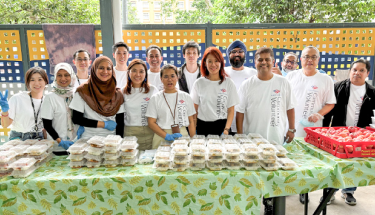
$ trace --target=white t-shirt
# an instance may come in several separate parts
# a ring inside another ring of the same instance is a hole
[[[251,77],[241,85],[239,90],[240,104],[236,106],[236,111],[244,114],[243,133],[247,134],[250,133],[258,133],[268,140],[272,140],[283,145],[287,119],[287,110],[293,109],[295,104],[295,99],[289,83],[286,78],[275,74],[270,80],[265,81],[261,80],[256,75]]]
[[[194,73],[190,73],[185,66],[183,71],[186,78],[187,85],[189,92],[191,92],[192,87],[194,83],[197,79],[199,72],[199,68],[197,68],[197,69]]]
[[[158,93],[158,89],[154,86],[150,84],[150,89],[148,93],[146,94],[140,91],[139,89],[144,89],[142,88],[132,88],[131,94],[129,95],[128,95],[124,93],[125,117],[124,122],[125,120],[125,126],[148,126],[148,124],[147,117],[145,116],[149,102],[152,96]],[[123,93],[123,88],[122,91]]]
[[[363,86],[358,86],[351,84],[350,85],[350,94],[348,102],[346,120],[346,125],[349,126],[355,126],[357,125],[360,111],[363,101],[364,96],[366,92],[366,84],[361,85]]]
[[[297,101],[295,108],[295,124],[296,130],[295,137],[306,137],[306,132],[304,131],[304,127],[299,121],[303,119],[307,120],[311,114],[316,113],[320,110],[327,104],[336,104],[336,98],[334,92],[334,84],[332,78],[325,74],[320,73],[317,71],[315,75],[311,76],[306,76],[301,69],[289,72],[286,78],[289,81]],[[323,120],[319,120],[313,125],[316,127],[321,127],[323,124]]]
[[[74,94],[72,102],[71,102],[69,107],[72,109],[77,111],[83,113],[85,118],[99,121],[116,121],[115,119],[115,115],[107,117],[99,114],[91,109],[88,105],[77,92],[77,93]],[[89,139],[93,136],[102,136],[106,137],[108,135],[115,135],[116,131],[116,130],[111,131],[104,128],[99,128],[85,127],[85,130],[81,137],[81,138],[85,139]],[[117,114],[125,112],[124,105],[121,105],[119,110]]]
[[[233,70],[231,66],[229,67],[224,67],[225,71],[234,82],[235,83],[236,89],[238,92],[239,88],[243,82],[252,76],[257,74],[257,70],[256,70],[252,68],[246,67],[245,66],[243,70]],[[236,121],[236,111],[234,115],[234,119],[232,122],[231,128],[232,132],[237,132]]]
[[[76,79],[74,86],[75,90],[79,85],[80,87],[80,84],[83,84],[87,82],[89,80],[87,79]]]
[[[156,73],[152,72],[149,70],[147,71],[148,75],[148,83],[151,85],[155,86],[159,91],[163,91],[164,90],[164,86],[161,80],[160,76],[160,72]],[[177,80],[176,85],[176,89],[179,89],[179,85]]]
[[[118,88],[124,88],[126,85],[128,80],[127,71],[122,71],[116,70],[114,67],[114,73],[115,71],[117,85],[115,86]]]
[[[189,127],[189,121],[188,117],[193,115],[196,113],[193,102],[189,94],[185,92],[178,90],[178,101],[176,109],[176,113],[175,122],[174,121],[170,110],[165,100],[165,97],[173,113],[176,103],[176,93],[165,93],[163,97],[164,90],[159,92],[153,96],[152,96],[147,108],[146,117],[156,118],[156,122],[160,128],[165,129],[171,129],[171,125],[175,124],[179,124],[179,127]]]
[[[194,103],[198,105],[198,118],[203,121],[215,121],[221,119],[227,119],[227,113],[229,108],[238,104],[239,100],[238,94],[234,83],[232,79],[226,78],[220,85],[219,82],[221,81],[212,81],[204,77],[200,77],[202,78],[197,79],[193,86],[193,91],[192,89],[191,96]]]
[[[41,132],[43,128],[42,118],[41,117],[40,108],[42,100],[40,99],[32,99],[34,106],[34,111],[31,102],[29,92],[24,91],[19,93],[18,93],[13,96],[9,99],[9,118],[13,120],[11,126],[11,130],[24,133],[29,132],[37,132]],[[39,110],[37,121],[38,129],[35,131],[35,122],[34,113],[37,114],[38,110]]]
[[[52,120],[52,126],[55,130],[60,138],[65,141],[68,140],[67,132],[67,112],[65,104],[65,99],[55,93],[51,92],[46,95],[42,104],[41,115],[41,117],[45,119]],[[65,149],[61,147],[60,148],[56,142],[53,149],[53,151],[65,151]],[[53,140],[53,138],[47,133],[47,139]],[[75,134],[76,136],[76,132],[72,132]],[[72,141],[72,139],[71,139],[68,141]]]

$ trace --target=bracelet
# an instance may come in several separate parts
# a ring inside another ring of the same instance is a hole
[[[230,128],[225,128],[224,131],[228,131],[228,133]]]
[[[1,116],[4,117],[8,117],[9,116],[9,112],[7,115],[3,115],[3,113],[1,113]]]

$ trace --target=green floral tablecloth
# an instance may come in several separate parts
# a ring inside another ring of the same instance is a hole
[[[299,168],[294,171],[276,171],[268,172],[264,170],[254,171],[241,170],[237,171],[210,171],[206,169],[202,171],[169,172],[157,172],[149,165],[138,165],[131,167],[70,169],[67,165],[68,161],[65,156],[56,157],[25,179],[15,179],[11,177],[0,178],[0,213],[5,214],[75,214],[79,215],[138,214],[144,215],[151,214],[188,214],[205,215],[212,214],[216,215],[223,214],[260,214],[262,196],[269,197],[290,195],[309,192],[327,187],[336,187],[341,188],[356,185],[365,186],[374,183],[371,172],[375,162],[369,159],[362,159],[338,160],[313,146],[302,141],[296,141],[286,146],[291,153],[287,155],[299,164]]]

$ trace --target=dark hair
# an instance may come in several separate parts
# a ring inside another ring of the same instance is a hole
[[[85,52],[88,54],[89,58],[91,57],[90,53],[86,50],[84,49],[80,49],[76,51],[75,52],[73,55],[73,59],[75,59],[78,53]]]
[[[263,47],[259,48],[256,52],[254,57],[255,59],[259,58],[260,53],[261,54],[268,53],[270,54],[272,59],[274,59],[274,54],[272,49],[267,47]]]
[[[225,71],[224,69],[225,65],[223,56],[221,52],[218,48],[214,47],[210,47],[206,49],[202,58],[201,69],[201,74],[203,77],[207,77],[209,76],[209,72],[206,66],[206,61],[209,54],[213,55],[220,63],[221,65],[220,69],[219,74],[221,81],[218,83],[220,84],[226,79],[224,78],[229,76],[228,75]]]
[[[148,82],[148,76],[146,63],[143,60],[139,59],[133,59],[130,63],[128,67],[127,76],[128,76],[128,80],[123,92],[124,93],[128,95],[131,94],[132,82],[132,81],[130,77],[130,70],[131,70],[133,66],[137,65],[141,65],[144,67],[146,75],[141,87],[145,90],[144,91],[145,94],[149,92],[150,90],[150,86]]]
[[[198,57],[200,54],[199,46],[196,42],[192,41],[190,41],[185,44],[184,45],[182,49],[183,54],[185,55],[185,53],[186,49],[191,48],[196,48],[198,53]]]
[[[296,53],[292,52],[289,52],[285,54],[283,60],[284,61],[288,55],[291,55],[295,57],[297,62],[298,62],[298,55]]]
[[[121,47],[125,47],[129,53],[129,48],[127,44],[123,42],[119,42],[115,43],[112,47],[112,50],[114,54],[118,48]]]
[[[168,69],[173,69],[177,76],[178,78],[178,74],[177,67],[171,64],[168,64],[164,65],[161,69],[160,74],[160,78],[162,78],[163,74],[164,71]]]
[[[31,76],[34,74],[40,74],[44,81],[45,81],[46,85],[49,84],[48,77],[46,72],[43,68],[39,67],[33,67],[31,68],[26,72],[25,77],[25,84],[27,88],[28,89],[29,89],[30,79],[31,81]]]
[[[362,63],[366,65],[367,72],[370,72],[371,65],[369,61],[362,58],[358,59],[357,60],[352,62],[350,68],[350,72],[351,70],[354,65],[354,64],[358,63]]]
[[[152,49],[157,49],[160,53],[160,55],[162,55],[162,51],[160,47],[156,45],[150,45],[146,50],[146,57],[148,57],[148,52]]]

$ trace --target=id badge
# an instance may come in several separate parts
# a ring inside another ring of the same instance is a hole
[[[173,133],[180,133],[179,125],[178,124],[175,124],[171,125],[172,134]]]

